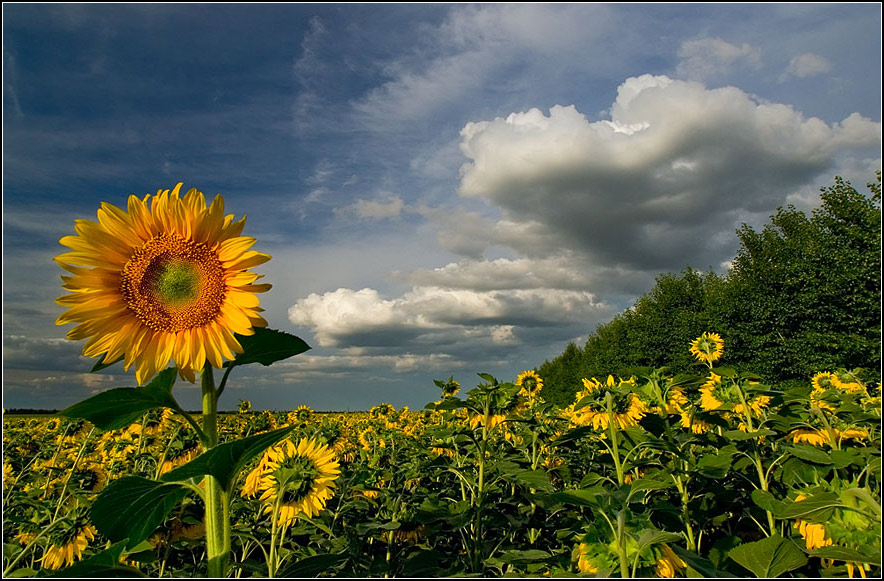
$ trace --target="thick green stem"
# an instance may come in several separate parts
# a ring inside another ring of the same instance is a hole
[[[208,475],[204,478],[206,514],[205,513],[208,566],[208,576],[215,578],[226,577],[230,548],[228,495],[213,476]],[[201,376],[202,398],[202,419],[206,448],[209,449],[218,444],[217,423],[217,393],[215,388],[211,364],[207,360]]]
[[[609,390],[606,394],[606,401],[607,413],[609,421],[609,432],[612,442],[612,453],[618,480],[618,485],[622,486],[625,482],[623,468],[620,461],[618,444],[617,439],[617,431],[615,426],[615,422],[613,410],[613,398],[611,393]]]

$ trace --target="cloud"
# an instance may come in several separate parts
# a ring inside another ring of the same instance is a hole
[[[375,131],[389,131],[428,117],[447,107],[460,105],[478,90],[494,83],[504,84],[513,80],[508,73],[512,67],[538,66],[546,72],[553,62],[560,66],[562,59],[576,58],[575,46],[587,46],[590,41],[600,35],[609,33],[610,10],[605,6],[518,4],[454,6],[441,26],[427,29],[420,42],[413,50],[386,64],[388,81],[373,88],[352,103],[352,109],[358,122]]]
[[[708,89],[699,83],[673,80],[664,76],[647,75],[627,79],[620,87],[609,119],[592,123],[573,106],[553,106],[546,116],[538,109],[465,125],[460,149],[471,160],[461,168],[460,195],[485,200],[499,209],[513,231],[531,230],[535,255],[558,256],[562,247],[581,253],[590,264],[644,270],[680,270],[687,263],[701,267],[720,263],[734,250],[732,237],[718,234],[733,231],[745,213],[773,210],[789,193],[833,166],[837,156],[880,145],[880,124],[854,114],[831,126],[817,118],[806,119],[790,105],[760,102],[734,87]]]
[[[361,219],[378,220],[397,218],[401,215],[405,206],[404,201],[400,197],[392,195],[387,195],[383,199],[377,200],[368,200],[358,199],[354,204],[335,210],[338,215],[352,214]]]
[[[692,80],[704,80],[720,76],[727,73],[736,67],[740,66],[758,70],[761,66],[761,53],[759,49],[745,43],[739,46],[727,42],[719,38],[702,38],[683,42],[678,52],[679,62],[676,68],[676,72],[679,77]]]
[[[792,58],[785,72],[781,75],[780,80],[783,81],[791,77],[805,78],[819,75],[831,71],[831,63],[823,57],[812,53],[805,53]]]
[[[607,306],[600,304],[589,291],[542,288],[481,291],[428,286],[416,287],[396,299],[384,299],[377,290],[367,288],[356,291],[344,288],[321,294],[314,293],[299,301],[289,309],[289,319],[293,324],[311,327],[320,347],[386,347],[428,345],[490,337],[498,343],[509,343],[514,340],[514,327],[559,327],[571,325],[575,319],[588,318],[608,312]]]

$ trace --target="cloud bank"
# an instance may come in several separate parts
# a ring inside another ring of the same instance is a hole
[[[644,74],[621,83],[608,118],[593,122],[573,106],[553,106],[546,115],[537,108],[463,126],[459,148],[468,161],[461,166],[458,192],[462,199],[481,199],[497,212],[496,216],[460,209],[424,207],[414,210],[438,227],[438,243],[463,258],[439,268],[392,272],[392,279],[411,284],[411,290],[391,299],[372,288],[312,293],[289,308],[290,322],[311,329],[321,347],[365,351],[383,359],[401,348],[437,357],[472,348],[493,352],[496,346],[527,346],[540,328],[553,333],[587,332],[617,311],[607,298],[645,292],[657,274],[690,266],[703,269],[724,264],[736,250],[733,232],[747,216],[770,211],[823,172],[835,168],[838,158],[880,145],[880,124],[854,114],[833,125],[803,115],[790,106],[762,101],[734,87],[710,89],[700,83]],[[360,201],[344,210],[361,218],[387,219],[403,211],[400,198],[390,197],[380,201]],[[723,62],[740,58],[752,63],[755,53],[746,47],[733,51],[718,42],[693,45],[687,55],[707,45],[717,47],[712,56]],[[511,253],[509,257],[488,258],[496,250]]]

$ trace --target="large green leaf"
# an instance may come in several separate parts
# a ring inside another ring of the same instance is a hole
[[[245,364],[258,363],[268,366],[274,363],[302,353],[310,349],[309,345],[298,337],[281,331],[264,328],[254,328],[254,334],[249,336],[237,335],[236,338],[243,348],[243,353],[239,354],[235,359],[224,363],[224,367],[232,367]]]
[[[91,508],[91,520],[100,533],[115,543],[127,539],[127,547],[133,547],[148,537],[155,529],[161,525],[168,514],[191,490],[177,483],[161,482],[135,476],[127,476],[113,482],[98,495]]]
[[[146,386],[137,388],[117,388],[105,391],[62,410],[59,415],[66,417],[86,419],[102,430],[113,430],[123,428],[138,420],[145,411],[160,407],[168,407],[181,412],[181,408],[171,393],[177,372],[177,368],[168,368],[161,372]]]
[[[821,511],[826,511],[842,505],[838,496],[832,493],[821,493],[798,502],[792,502],[774,514],[779,518],[787,519],[798,518],[803,518],[815,513],[815,517],[819,519],[825,516]]]
[[[281,429],[218,445],[202,454],[193,460],[161,476],[164,482],[182,481],[194,478],[201,478],[205,475],[212,475],[217,479],[222,489],[229,491],[237,475],[248,462],[267,448],[286,437],[296,426],[291,426]]]
[[[774,535],[759,541],[741,544],[730,551],[727,555],[735,562],[752,572],[759,578],[775,578],[786,572],[799,568],[806,564],[808,558],[793,542],[778,535]]]

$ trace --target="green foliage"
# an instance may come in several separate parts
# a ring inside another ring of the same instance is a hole
[[[777,385],[810,377],[818,372],[838,367],[880,369],[881,295],[881,177],[878,171],[877,182],[868,184],[870,195],[861,194],[839,176],[833,186],[821,189],[822,204],[808,216],[792,206],[780,208],[759,233],[745,223],[737,232],[740,248],[726,277],[687,268],[679,275],[669,273],[658,276],[655,287],[637,300],[634,306],[594,330],[583,349],[571,343],[560,356],[539,366],[538,373],[545,380],[544,397],[560,406],[568,404],[580,387],[581,379],[613,373],[627,377],[634,366],[666,367],[675,372],[689,371],[696,364],[684,346],[705,331],[715,331],[725,339],[727,363],[739,370],[751,369]]]

